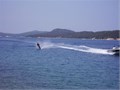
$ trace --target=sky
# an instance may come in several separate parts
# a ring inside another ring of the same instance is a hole
[[[79,32],[80,31],[97,31],[114,30],[118,30],[119,28],[119,0],[0,0],[0,32],[15,33],[19,33],[26,32],[34,30],[45,31],[50,31],[56,28],[68,29]]]

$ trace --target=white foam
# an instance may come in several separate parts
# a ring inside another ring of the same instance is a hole
[[[78,51],[91,53],[102,54],[106,54],[113,55],[115,53],[110,53],[106,50],[108,49],[103,49],[95,48],[84,46],[73,46],[75,45],[71,46],[67,46],[66,45],[62,46],[57,46],[61,48],[68,49]]]
[[[61,48],[65,49],[78,51],[90,53],[103,54],[113,55],[114,53],[107,52],[109,51],[106,49],[95,48],[82,45],[78,46],[79,45],[72,45],[61,43],[57,43],[45,42],[41,42],[41,44],[40,44],[42,49],[53,48]]]

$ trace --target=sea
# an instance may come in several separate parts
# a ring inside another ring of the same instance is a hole
[[[112,48],[114,46],[118,46],[120,42],[120,41],[116,40],[94,40],[86,39],[64,38],[42,38],[20,37],[0,37],[0,90],[12,90],[10,89],[18,90],[16,89],[25,90],[37,90],[35,89],[42,90],[54,90],[58,89],[71,90],[103,90],[119,90],[119,60],[119,56],[115,56],[114,53],[111,53],[107,51]],[[41,50],[37,48],[36,44],[37,42],[41,45]]]

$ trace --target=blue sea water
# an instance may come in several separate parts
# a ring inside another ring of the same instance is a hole
[[[1,36],[0,41],[0,89],[109,89],[119,89],[119,56],[114,56],[113,53],[108,53],[107,50],[119,44],[119,41],[113,40],[89,40],[58,38],[23,38],[25,37],[19,38],[2,38]],[[36,42],[39,42],[41,46],[42,50],[38,50],[35,45]]]

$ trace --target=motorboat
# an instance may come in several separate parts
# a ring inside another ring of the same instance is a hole
[[[113,48],[108,50],[108,52],[113,53],[115,55],[119,56],[120,52],[120,47],[113,47]]]

